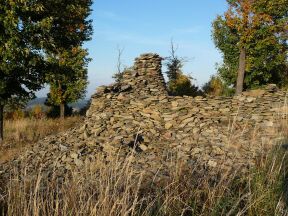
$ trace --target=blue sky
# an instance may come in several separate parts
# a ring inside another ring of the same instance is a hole
[[[93,60],[89,65],[89,83],[87,94],[88,98],[95,90],[97,86],[109,84],[113,82],[112,75],[116,72],[117,56],[117,47],[123,48],[122,63],[127,66],[133,65],[134,58],[143,53],[149,52],[158,53],[164,57],[169,55],[170,44],[171,38],[178,47],[177,55],[189,59],[184,68],[184,72],[191,75],[196,79],[195,84],[201,85],[207,81],[212,74],[215,74],[215,64],[221,61],[221,56],[214,45],[211,36],[211,23],[218,14],[222,14],[227,8],[226,0],[147,0],[143,1],[137,0],[94,0],[92,16],[94,32],[93,39],[85,44],[85,47],[89,49],[90,56]],[[43,96],[46,90],[42,90],[38,95]]]

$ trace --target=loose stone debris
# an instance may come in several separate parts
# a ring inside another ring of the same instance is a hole
[[[263,155],[281,139],[278,132],[281,128],[280,122],[286,119],[288,109],[285,103],[287,94],[286,92],[278,90],[275,85],[269,85],[266,89],[250,91],[234,97],[173,97],[168,95],[161,69],[162,58],[158,55],[149,53],[136,58],[133,70],[125,72],[122,81],[112,85],[99,87],[91,99],[90,107],[87,112],[84,124],[59,134],[47,137],[35,144],[33,148],[7,164],[2,165],[3,174],[7,174],[11,166],[21,169],[25,167],[29,174],[36,175],[39,168],[49,177],[52,172],[60,177],[71,171],[80,171],[86,168],[92,170],[100,160],[105,162],[108,166],[111,161],[116,158],[123,160],[129,155],[133,155],[132,167],[138,172],[144,173],[147,177],[156,175],[159,179],[169,177],[168,170],[175,166],[175,161],[189,169],[199,165],[207,172],[237,170],[246,171]]]

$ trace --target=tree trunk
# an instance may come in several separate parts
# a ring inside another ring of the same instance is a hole
[[[4,129],[4,105],[0,104],[0,143],[2,143],[4,139],[3,133]]]
[[[60,105],[60,118],[63,119],[65,118],[65,105],[66,104],[62,103]]]
[[[243,91],[244,80],[246,64],[246,52],[245,48],[242,47],[240,50],[239,65],[238,75],[237,79],[236,90],[236,95],[241,94]]]

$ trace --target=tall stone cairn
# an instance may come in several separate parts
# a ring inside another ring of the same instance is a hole
[[[106,93],[110,93],[119,94],[133,98],[157,96],[166,96],[168,95],[164,78],[162,74],[162,63],[163,58],[162,58],[157,54],[150,53],[146,54],[143,54],[139,57],[135,59],[135,63],[132,69],[126,71],[123,75],[123,79],[118,83],[113,84],[109,86],[102,86],[98,88],[96,93],[93,97],[98,97]]]
[[[146,85],[147,84],[146,88],[150,88],[145,90],[149,90],[151,95],[166,95],[167,91],[165,85],[165,81],[162,74],[162,60],[164,59],[157,54],[149,53],[148,54],[144,54],[139,57],[135,59],[134,70],[138,72],[139,78],[145,80]]]

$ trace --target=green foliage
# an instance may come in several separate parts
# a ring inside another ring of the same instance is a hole
[[[92,29],[92,21],[87,19],[91,12],[92,0],[74,0],[70,1],[60,0],[40,0],[42,7],[43,5],[43,10],[40,16],[51,17],[51,27],[45,41],[42,45],[45,52],[48,65],[48,71],[46,79],[50,86],[50,92],[49,103],[62,106],[71,102],[74,102],[85,96],[87,84],[87,65],[90,60],[88,57],[88,50],[81,48],[84,42],[91,39]]]
[[[184,65],[184,60],[182,57],[181,59],[173,54],[167,58],[165,59],[167,60],[166,65],[167,69],[166,73],[168,77],[169,81],[174,82],[177,78],[178,74],[182,73],[182,69]]]
[[[38,0],[37,2],[32,4],[40,4],[41,10],[35,12],[31,18],[34,22],[44,18],[49,18],[49,31],[43,33],[38,37],[41,39],[42,43],[41,42],[42,47],[47,53],[56,55],[59,51],[62,52],[66,49],[70,49],[74,47],[82,46],[83,42],[91,39],[92,29],[92,20],[86,18],[90,15],[91,11],[92,0],[69,0],[71,1],[63,0]]]
[[[173,42],[171,42],[171,49],[170,56],[166,58],[166,60],[165,64],[167,68],[166,75],[167,73],[168,79],[168,84],[167,82],[168,90],[169,94],[175,96],[181,96],[185,95],[190,96],[194,96],[201,95],[202,93],[200,89],[196,86],[192,84],[191,79],[192,81],[192,77],[183,74],[182,69],[184,65],[185,59],[181,58],[176,55],[176,50],[174,46]]]
[[[218,16],[213,23],[213,37],[216,47],[220,50],[223,55],[223,62],[218,68],[218,73],[225,83],[229,85],[235,86],[239,64],[239,59],[240,47],[245,47],[246,55],[246,64],[245,71],[244,88],[249,89],[258,87],[270,83],[274,83],[280,86],[284,86],[288,84],[287,75],[288,68],[287,63],[287,12],[288,0],[277,1],[269,0],[252,1],[246,0],[236,1],[228,1],[232,9],[223,16]],[[245,16],[242,17],[238,16],[240,9],[245,7],[250,20],[246,20]]]
[[[202,90],[204,94],[214,96],[230,96],[234,94],[234,93],[233,89],[228,87],[221,79],[219,76],[211,76],[209,81],[203,85]]]
[[[201,90],[196,86],[192,84],[191,80],[192,78],[186,75],[182,74],[182,72],[178,72],[176,75],[176,79],[168,82],[168,88],[171,95],[178,96],[185,96],[183,95],[192,96],[197,96],[202,94]]]
[[[87,65],[90,59],[87,58],[88,52],[82,48],[83,42],[90,39],[92,31],[91,20],[86,19],[90,15],[92,0],[75,0],[71,1],[61,0],[36,0],[38,1],[27,0],[7,1],[1,1],[0,8],[0,116],[0,143],[3,138],[3,108],[8,102],[12,101],[23,102],[34,97],[34,92],[42,87],[44,82],[49,82],[51,85],[51,102],[58,103],[65,103],[72,102],[84,96],[87,83]]]
[[[231,30],[227,25],[225,20],[222,16],[218,16],[214,22],[213,23],[213,36],[214,42],[216,47],[221,51],[223,59],[223,63],[222,64],[217,66],[217,68],[219,75],[224,81],[227,84],[235,86],[237,77],[237,73],[239,64],[238,58],[240,53],[239,48],[235,45],[238,43],[239,39],[238,35],[237,35],[236,31]]]
[[[28,4],[29,0],[18,0],[14,1],[2,1],[0,5],[0,97],[1,105],[5,105],[10,98],[29,98],[33,97],[33,91],[40,89],[44,79],[44,72],[43,68],[45,68],[42,53],[35,47],[33,45],[35,41],[31,36],[34,32],[33,30],[37,28],[39,30],[46,20],[39,19],[37,23],[31,22],[25,22],[27,14],[28,14],[32,11],[39,9],[37,6]]]
[[[47,79],[49,81],[50,87],[49,102],[50,104],[59,105],[63,103],[69,103],[74,102],[81,98],[85,96],[86,91],[86,87],[88,83],[87,78],[87,65],[90,59],[86,58],[88,52],[80,47],[74,48],[70,51],[66,50],[57,58],[50,56],[48,57],[48,61],[52,67],[51,73],[48,74]],[[54,72],[58,71],[58,73]]]
[[[12,99],[21,100],[34,97],[34,91],[35,91],[40,89],[44,81],[45,70],[45,66],[42,53],[37,45],[37,35],[41,35],[42,29],[44,32],[48,20],[40,18],[36,22],[32,22],[29,15],[35,11],[40,11],[41,9],[34,1],[24,0],[17,0],[1,1],[0,6],[0,143],[3,139],[3,114],[4,108],[8,101]]]

